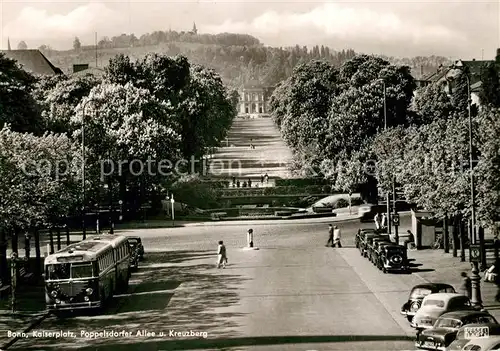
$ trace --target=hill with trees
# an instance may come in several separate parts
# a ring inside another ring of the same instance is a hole
[[[152,52],[165,54],[171,56],[182,55],[188,58],[190,62],[212,68],[220,74],[225,84],[234,87],[238,87],[250,81],[272,86],[289,77],[296,66],[314,60],[324,60],[337,67],[358,54],[352,49],[346,49],[337,51],[323,45],[310,47],[297,45],[293,47],[270,47],[266,46],[253,36],[246,34],[223,33],[217,34],[196,34],[192,32],[180,32],[169,30],[144,34],[138,38],[133,34],[123,34],[109,38],[104,36],[97,44],[97,63],[100,68],[107,65],[109,60],[118,54],[123,54],[129,56],[134,60],[140,59],[145,55]],[[44,44],[40,48],[53,64],[59,67],[66,72],[70,72],[73,64],[88,63],[95,67],[96,57],[96,50],[95,45],[83,45],[77,37],[72,50],[57,51]],[[448,60],[443,57],[432,56],[408,58],[382,57],[393,64],[409,66],[417,76],[434,70],[441,64],[447,64]]]

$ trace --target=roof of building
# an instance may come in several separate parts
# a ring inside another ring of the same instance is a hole
[[[436,82],[442,79],[446,76],[450,69],[449,67],[441,67],[441,68],[433,72],[432,72],[425,74],[419,79],[417,80],[421,81]]]
[[[23,69],[34,74],[50,75],[63,74],[62,70],[52,64],[45,56],[40,50],[32,49],[26,50],[1,50],[0,52],[4,54],[8,58],[15,60],[21,65]]]

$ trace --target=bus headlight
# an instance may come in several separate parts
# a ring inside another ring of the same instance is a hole
[[[85,290],[87,295],[91,295],[93,293],[93,289],[92,288],[88,288]]]
[[[58,295],[58,291],[54,290],[52,291],[51,291],[50,295],[54,298],[56,298]]]

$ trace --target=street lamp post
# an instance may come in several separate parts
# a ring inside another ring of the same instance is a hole
[[[471,106],[470,78],[464,68],[465,67],[460,67],[454,66],[454,68],[459,69],[466,79],[467,85],[467,101],[469,132],[469,159],[471,199],[471,216],[469,228],[470,228],[470,238],[471,242],[475,247],[478,243],[476,229],[475,197],[475,189],[473,169],[474,164],[473,139],[473,126]],[[471,285],[472,291],[471,302],[473,306],[482,307],[482,303],[480,283],[481,278],[479,275],[479,261],[470,254],[470,260],[472,264],[471,277]],[[479,252],[484,252],[481,247]]]
[[[387,105],[386,86],[385,81],[382,79],[377,80],[383,84],[383,96],[384,118],[384,130],[387,130]],[[387,218],[386,217],[387,224],[388,234],[391,234],[391,223],[390,202],[390,191],[388,190],[386,194]]]
[[[86,162],[85,155],[85,122],[86,110],[87,104],[93,100],[89,99],[83,104],[81,132],[82,136],[82,151],[81,149],[82,155],[82,226],[83,240],[87,239],[86,238],[86,214],[85,201],[86,203],[85,194],[86,187],[85,184],[85,160]]]
[[[174,206],[175,202],[173,194],[172,194],[171,198],[170,202],[171,200],[172,218],[172,225],[173,227],[175,222]]]

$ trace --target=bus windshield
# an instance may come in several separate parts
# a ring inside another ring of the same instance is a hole
[[[89,278],[93,276],[93,268],[91,263],[62,263],[60,264],[52,264],[47,266],[47,278],[50,280],[56,280],[71,279]]]

